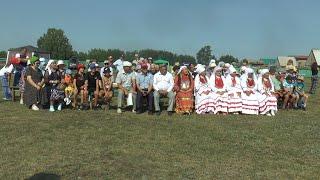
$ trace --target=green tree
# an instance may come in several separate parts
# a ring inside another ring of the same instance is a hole
[[[196,61],[195,57],[188,55],[178,55],[176,59],[176,61],[180,63],[180,64],[184,63],[188,63],[188,64],[192,63],[196,63]]]
[[[0,58],[6,58],[7,56],[7,52],[5,51],[0,51]]]
[[[51,53],[51,57],[55,59],[68,59],[73,55],[72,46],[69,41],[69,40],[62,29],[49,28],[45,34],[38,39],[37,44],[38,48],[48,51]]]
[[[106,58],[107,54],[107,50],[106,50],[99,48],[95,48],[88,51],[88,59],[96,59],[98,61],[104,61]]]
[[[231,64],[236,63],[240,62],[239,61],[239,60],[231,55],[224,55],[219,58],[219,62],[223,61],[223,62]]]
[[[212,53],[211,46],[207,45],[203,47],[197,52],[196,56],[197,62],[197,63],[204,64],[209,64],[209,63],[211,59],[215,59],[215,57]]]

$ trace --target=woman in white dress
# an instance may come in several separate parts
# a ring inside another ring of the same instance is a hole
[[[257,90],[257,81],[256,77],[254,73],[254,70],[250,68],[246,68],[245,71],[245,72],[241,77],[241,83],[242,91],[243,91],[241,95],[242,101],[242,114],[246,114],[257,115],[259,114],[259,100],[258,102],[259,93]]]
[[[195,80],[195,105],[196,113],[199,114],[214,113],[214,104],[212,91],[210,87],[209,86],[209,79],[206,75],[205,67],[201,66],[198,66],[196,70],[198,74],[196,75]]]
[[[277,110],[277,99],[274,94],[274,86],[270,77],[269,70],[267,69],[262,69],[260,72],[261,76],[258,79],[257,87],[259,92],[259,110],[260,114],[270,116],[275,116],[275,114]]]
[[[228,112],[228,97],[226,81],[224,77],[222,75],[222,68],[219,66],[217,66],[214,71],[214,74],[211,75],[209,82],[209,84],[213,92],[214,99],[215,105],[215,110],[214,112],[215,114],[220,113],[224,115],[226,115]]]
[[[237,114],[242,111],[242,100],[241,95],[242,91],[240,79],[238,76],[237,70],[231,65],[229,68],[229,73],[226,78],[227,90],[229,99],[228,106],[228,112],[231,113]]]

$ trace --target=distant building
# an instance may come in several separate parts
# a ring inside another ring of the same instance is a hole
[[[310,67],[310,66],[313,62],[317,62],[318,66],[320,66],[320,49],[312,49],[308,57],[306,62],[306,66]]]
[[[305,56],[302,55],[298,56],[293,56],[295,57],[297,62],[297,66],[298,68],[302,68],[306,66],[306,61],[307,63],[308,56]]]
[[[282,68],[286,67],[289,60],[292,60],[293,61],[293,65],[297,67],[297,62],[295,57],[289,56],[279,56],[278,59],[278,66]]]

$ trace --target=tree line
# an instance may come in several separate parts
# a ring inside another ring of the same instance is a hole
[[[146,49],[130,51],[125,51],[118,49],[113,49],[93,48],[86,52],[73,50],[73,48],[68,38],[62,29],[49,28],[46,33],[41,36],[37,41],[37,46],[41,49],[51,53],[51,58],[56,59],[62,59],[66,60],[68,59],[75,58],[82,61],[89,59],[94,59],[98,61],[102,61],[106,60],[108,56],[112,56],[116,59],[120,57],[121,55],[125,55],[125,60],[131,61],[135,58],[134,54],[139,54],[140,57],[146,58],[151,57],[155,60],[162,59],[169,61],[170,64],[175,64],[176,62],[183,63],[195,63],[208,64],[211,59],[216,59],[216,58],[212,51],[211,46],[207,45],[201,48],[197,53],[195,57],[191,55],[184,55],[178,54],[168,51],[162,50]],[[216,60],[218,61],[216,62],[223,61],[227,63],[239,62],[239,60],[231,55],[225,55]],[[0,57],[6,57],[6,51],[0,51]]]

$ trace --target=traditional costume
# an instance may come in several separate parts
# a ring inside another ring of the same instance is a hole
[[[222,69],[220,66],[217,66],[214,71],[215,72],[210,78],[209,83],[212,90],[215,104],[215,109],[214,113],[216,114],[219,112],[223,113],[227,113],[228,111],[228,99],[227,88],[225,79],[222,75],[221,73]],[[217,74],[220,73],[220,75]]]
[[[192,74],[188,71],[187,75],[183,73],[183,70],[187,69],[187,66],[181,66],[179,71],[174,81],[175,82],[174,89],[176,93],[176,106],[175,111],[178,113],[186,113],[190,114],[193,110],[194,100],[193,91],[194,93],[194,81],[192,77]]]
[[[243,91],[241,95],[242,101],[242,114],[247,114],[258,115],[259,113],[259,104],[258,97],[259,97],[257,89],[257,82],[256,77],[254,73],[254,70],[250,68],[246,68],[245,71],[245,72],[241,77],[241,83],[242,91]],[[249,77],[247,76],[250,74],[253,74]]]
[[[242,91],[240,79],[237,75],[237,73],[236,69],[232,66],[230,66],[229,69],[230,74],[226,77],[226,81],[228,94],[229,99],[228,106],[228,112],[230,113],[234,113],[241,112],[242,110],[242,102],[241,95]]]
[[[274,91],[274,86],[271,80],[270,76],[269,75],[266,79],[264,76],[266,73],[270,73],[268,69],[264,69],[262,70],[261,71],[261,77],[258,78],[257,88],[260,93],[259,96],[259,110],[260,114],[265,115],[275,115],[275,113],[277,110],[277,98],[273,95]]]
[[[213,93],[210,87],[209,86],[209,78],[202,72],[205,72],[205,67],[201,66],[199,66],[196,71],[198,73],[195,78],[195,109],[197,114],[214,113],[214,110],[215,104],[213,100]]]

